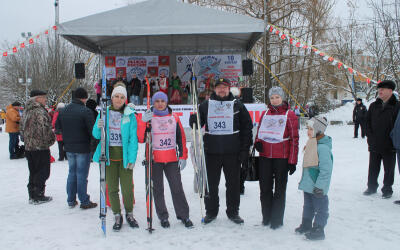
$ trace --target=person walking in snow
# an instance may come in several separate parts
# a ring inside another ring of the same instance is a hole
[[[399,111],[400,105],[393,93],[396,86],[394,82],[390,80],[384,80],[377,85],[378,91],[378,98],[369,107],[366,120],[368,149],[370,151],[367,189],[364,193],[364,195],[371,195],[377,192],[378,184],[378,179],[381,163],[383,160],[384,170],[384,177],[382,190],[382,198],[391,198],[393,193],[392,186],[394,182],[394,172],[396,159],[396,155],[390,135],[397,117]]]
[[[203,224],[207,224],[215,220],[219,211],[219,199],[218,190],[221,174],[223,169],[226,183],[226,213],[229,219],[237,224],[241,224],[245,221],[239,216],[240,196],[240,173],[241,169],[240,165],[248,162],[249,153],[249,149],[252,144],[252,121],[248,111],[243,103],[239,100],[235,99],[230,90],[230,84],[229,80],[221,78],[215,84],[215,89],[209,99],[200,104],[199,110],[200,126],[205,126],[204,145],[205,156],[209,189],[209,195],[205,197],[205,203],[206,215],[203,220]],[[190,127],[197,126],[197,118],[196,114],[192,114],[189,121]]]
[[[367,110],[366,106],[362,103],[362,99],[360,98],[358,98],[356,102],[356,104],[353,111],[354,132],[354,138],[357,138],[358,136],[358,130],[360,126],[361,128],[361,134],[362,138],[364,138],[366,134],[366,120]]]
[[[286,192],[288,177],[288,172],[290,176],[296,171],[296,167],[298,155],[298,143],[299,139],[298,128],[298,119],[294,112],[290,109],[289,105],[285,100],[285,93],[281,87],[276,86],[269,89],[269,95],[270,103],[266,111],[260,116],[258,132],[255,141],[255,148],[260,153],[259,172],[260,198],[263,218],[262,223],[265,226],[269,226],[273,229],[277,229],[283,225],[286,197]]]
[[[153,95],[152,99],[153,107],[145,112],[142,119],[145,122],[151,122],[152,146],[153,157],[152,176],[153,183],[154,199],[157,215],[163,228],[169,228],[170,224],[168,219],[169,215],[166,207],[164,195],[164,186],[163,175],[164,173],[168,181],[171,192],[174,207],[177,218],[188,228],[194,227],[189,217],[189,207],[185,195],[182,184],[180,171],[185,169],[188,151],[186,145],[186,138],[184,130],[179,118],[177,115],[172,114],[172,110],[168,105],[168,98],[166,93],[159,91]],[[143,134],[144,136],[145,129],[142,128]]]
[[[123,223],[123,218],[121,214],[121,209],[119,195],[119,186],[121,185],[122,196],[126,215],[126,219],[130,227],[137,228],[138,224],[133,215],[133,204],[134,200],[133,187],[133,170],[137,157],[138,146],[137,127],[137,123],[134,108],[130,105],[124,105],[127,98],[127,90],[122,82],[116,84],[111,95],[111,106],[107,107],[107,119],[105,123],[103,119],[100,119],[100,113],[98,116],[92,132],[94,138],[101,139],[101,132],[104,127],[106,128],[106,154],[107,158],[106,169],[106,183],[108,187],[108,192],[112,210],[115,218],[115,222],[113,226],[113,231],[119,231]],[[101,151],[101,143],[99,143],[93,157],[93,161],[99,162]]]
[[[15,159],[22,158],[18,155],[19,133],[19,123],[21,118],[18,110],[21,105],[21,103],[17,102],[13,102],[12,104],[8,105],[6,109],[7,111],[5,116],[6,120],[6,124],[5,129],[6,133],[9,133],[9,147],[10,159]]]
[[[329,214],[328,209],[329,202],[327,194],[329,189],[333,166],[332,143],[332,138],[324,134],[328,124],[326,118],[316,116],[307,121],[307,134],[309,138],[304,149],[303,166],[303,171],[301,180],[299,184],[299,189],[304,191],[304,202],[302,218],[302,224],[294,231],[299,234],[305,234],[306,238],[312,240],[322,240],[325,238],[324,227],[326,226]]]
[[[74,91],[74,97],[71,102],[59,114],[55,126],[56,130],[61,132],[63,136],[64,148],[66,152],[68,160],[69,170],[66,189],[67,193],[67,203],[70,208],[74,208],[78,203],[76,199],[77,194],[80,201],[80,208],[85,209],[95,208],[97,204],[91,201],[87,191],[87,187],[90,164],[90,149],[91,133],[93,126],[94,119],[92,113],[85,105],[88,98],[88,94],[86,90],[80,87]]]
[[[53,197],[45,196],[45,184],[50,175],[50,146],[54,144],[56,138],[52,130],[52,121],[45,107],[47,99],[46,92],[39,90],[32,90],[30,93],[30,99],[26,102],[21,124],[21,134],[24,139],[25,149],[25,154],[28,162],[29,172],[28,192],[29,196],[29,203],[34,204],[39,204],[51,201]]]

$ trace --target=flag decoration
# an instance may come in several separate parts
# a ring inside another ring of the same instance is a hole
[[[274,25],[270,24],[268,24],[266,30],[269,31],[272,35],[276,35],[282,39],[283,40],[287,40],[289,44],[298,48],[301,48],[305,50],[310,50],[320,57],[325,61],[329,61],[332,65],[336,65],[338,69],[343,69],[345,70],[352,75],[356,75],[360,76],[365,79],[365,83],[372,84],[370,83],[376,84],[380,82],[381,81],[375,81],[371,79],[365,75],[355,70],[347,65],[324,52],[318,49],[311,45],[310,45],[291,35]]]
[[[35,40],[39,39],[40,36],[44,34],[47,35],[48,35],[51,29],[48,29],[38,34],[34,35],[27,40],[27,41],[19,43],[19,45],[17,46],[13,46],[12,49],[9,49],[5,51],[0,52],[0,55],[1,53],[3,57],[6,57],[10,55],[10,53],[14,54],[19,52],[18,48],[23,49],[28,47],[28,44],[31,45],[35,43]],[[58,28],[55,24],[53,27],[52,25],[52,30],[56,31]]]

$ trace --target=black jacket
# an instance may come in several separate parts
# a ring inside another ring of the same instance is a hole
[[[355,122],[360,123],[365,121],[367,114],[367,110],[366,106],[362,103],[360,104],[356,104],[353,111],[353,122]]]
[[[90,109],[85,106],[84,103],[77,99],[73,99],[71,103],[64,108],[60,113],[55,126],[57,130],[61,130],[63,135],[64,147],[66,152],[79,153],[90,153],[90,145],[91,141],[92,129],[94,124],[94,120],[93,113]]]
[[[369,150],[370,151],[381,153],[394,152],[395,150],[393,146],[392,141],[390,137],[390,133],[394,126],[399,110],[400,105],[395,96],[393,94],[385,106],[382,100],[378,98],[375,102],[373,102],[370,106],[367,113],[366,123],[367,131],[367,135]]]
[[[137,78],[132,78],[131,83],[130,81],[131,89],[131,95],[139,96],[140,95],[141,87],[141,81]]]
[[[252,144],[252,130],[253,126],[251,118],[248,111],[243,103],[238,100],[234,99],[233,95],[229,92],[229,96],[225,98],[221,98],[213,92],[210,98],[211,100],[226,101],[230,101],[235,100],[234,105],[233,110],[234,108],[233,130],[236,131],[240,131],[239,133],[235,133],[230,135],[214,135],[208,134],[208,124],[207,120],[208,116],[208,105],[209,101],[207,100],[200,104],[199,111],[200,120],[201,126],[205,125],[206,133],[203,138],[204,138],[204,147],[205,153],[212,154],[237,154],[243,151],[248,152],[250,147]]]

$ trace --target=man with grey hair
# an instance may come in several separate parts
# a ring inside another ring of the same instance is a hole
[[[28,185],[29,203],[34,204],[39,204],[51,201],[52,197],[43,195],[45,194],[45,183],[50,174],[50,151],[49,147],[55,143],[55,136],[52,130],[52,121],[45,107],[47,99],[46,92],[39,90],[32,90],[30,94],[30,98],[26,103],[21,125],[21,134],[23,135],[25,146],[25,153],[28,161],[29,173],[29,181]]]

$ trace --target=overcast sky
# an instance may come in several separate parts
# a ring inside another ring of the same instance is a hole
[[[6,40],[13,45],[17,45],[22,39],[20,33],[29,31],[35,34],[41,32],[54,25],[54,4],[55,0],[1,0],[0,7],[2,11],[0,18],[1,27],[0,32],[0,43]],[[60,4],[60,22],[67,21],[93,14],[105,11],[124,6],[129,2],[139,2],[143,0],[59,0]],[[347,18],[348,14],[348,8],[346,4],[346,0],[336,0],[335,11],[335,15]],[[358,12],[361,17],[366,17],[366,13],[370,13],[366,4],[366,0],[356,0],[360,7]]]

